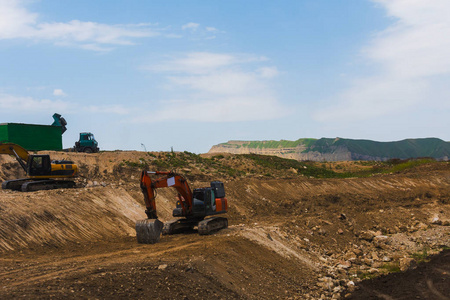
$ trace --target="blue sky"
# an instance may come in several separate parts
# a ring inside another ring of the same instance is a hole
[[[0,122],[51,124],[53,112],[61,113],[68,123],[68,129],[63,138],[64,147],[72,147],[80,132],[89,131],[94,133],[102,149],[143,150],[142,144],[150,151],[185,150],[198,153],[207,152],[212,145],[231,140],[270,140],[333,137],[390,141],[408,138],[436,137],[450,141],[450,93],[450,2],[446,0],[364,0],[220,1],[135,1],[0,0]]]

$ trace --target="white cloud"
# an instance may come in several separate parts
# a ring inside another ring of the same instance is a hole
[[[57,100],[55,101],[46,99],[38,100],[31,97],[16,96],[12,95],[4,94],[0,94],[0,109],[1,113],[9,114],[20,113],[32,113],[53,111],[57,111],[61,113],[65,112],[70,111],[72,105],[68,102]]]
[[[223,32],[214,27],[208,26],[205,27],[200,25],[199,23],[190,22],[181,26],[182,30],[189,33],[191,38],[196,40],[200,39],[204,39],[208,40],[216,38],[216,34],[223,33],[225,32]]]
[[[315,119],[322,121],[335,121],[350,122],[354,120],[375,118],[390,114],[396,111],[416,111],[424,107],[433,107],[437,109],[449,109],[448,98],[442,95],[450,93],[450,57],[448,53],[450,46],[450,2],[446,0],[373,0],[384,8],[389,16],[395,18],[395,23],[376,35],[363,51],[363,55],[369,64],[377,69],[372,75],[358,80],[353,80],[351,87],[332,100],[335,104],[316,112]]]
[[[426,95],[427,84],[421,81],[404,81],[394,77],[376,77],[355,81],[352,88],[339,95],[338,104],[324,109],[315,115],[316,120],[325,122],[329,121],[346,122],[344,123],[358,121],[391,115],[403,114],[411,110],[411,106],[417,105],[421,103],[421,99]]]
[[[187,30],[187,29],[195,31],[196,30],[199,28],[200,24],[191,22],[189,23],[188,23],[182,26],[182,30]]]
[[[0,94],[0,116],[3,115],[7,116],[16,114],[33,113],[31,114],[42,113],[46,113],[55,111],[66,114],[82,111],[85,116],[86,113],[91,114],[102,114],[125,115],[132,113],[134,114],[140,111],[140,108],[136,107],[135,108],[118,104],[102,105],[92,105],[88,106],[77,103],[72,103],[65,101],[58,100],[38,99],[26,96],[19,96],[1,93]],[[62,96],[66,94],[60,89],[54,89],[54,95]]]
[[[37,14],[28,12],[22,5],[22,1],[10,0],[0,0],[0,39],[18,38],[29,37],[32,33],[32,27],[36,22],[38,16]]]
[[[62,89],[54,89],[53,94],[55,96],[67,96]]]
[[[84,108],[85,111],[89,113],[113,114],[118,115],[128,115],[133,109],[134,108],[126,107],[122,105],[112,104],[114,105],[96,105],[85,107]]]
[[[89,50],[99,52],[108,52],[114,50],[114,48],[113,47],[109,47],[101,46],[97,44],[81,44],[83,45],[79,45],[79,48],[86,50]],[[72,44],[59,42],[57,43],[55,43],[55,45],[68,47],[72,46]]]
[[[279,75],[278,69],[275,67],[263,67],[259,69],[258,70],[258,71],[262,77],[267,78],[271,78],[275,77]]]
[[[251,55],[239,55],[205,52],[187,53],[181,57],[170,60],[149,69],[153,71],[167,73],[169,91],[177,91],[183,94],[183,100],[167,100],[160,103],[160,108],[136,118],[133,122],[152,122],[164,120],[185,120],[215,122],[248,121],[255,120],[266,120],[278,118],[287,114],[287,110],[278,101],[268,79],[276,76],[276,67],[260,67],[259,65],[266,62],[268,58]]]
[[[225,71],[218,71],[203,75],[170,77],[169,80],[174,84],[187,87],[192,90],[206,93],[222,95],[233,95],[252,94],[259,93],[260,90],[265,90],[265,84],[253,73],[245,72],[237,70],[227,70]]]
[[[212,70],[225,66],[228,66],[234,63],[235,58],[231,55],[227,54],[222,54],[202,52],[197,52],[193,53],[190,53],[184,57],[179,58],[171,60],[160,65],[155,66],[155,70],[171,72],[192,73],[208,73]]]
[[[55,45],[66,46],[76,46],[84,49],[98,51],[110,51],[112,45],[134,45],[133,39],[158,36],[159,32],[151,29],[149,24],[110,25],[76,20],[64,23],[38,23],[38,14],[29,12],[25,7],[22,1],[14,0],[0,0],[0,39],[31,39],[37,41],[52,41]]]
[[[400,0],[392,1],[378,0],[386,9],[389,15],[397,18],[398,20],[395,24],[379,34],[367,50],[367,57],[383,65],[387,71],[398,77],[413,78],[449,73],[450,69],[450,58],[448,54],[450,47],[450,2],[445,0],[421,1],[406,1]]]
[[[75,42],[93,42],[97,44],[122,45],[133,45],[132,38],[140,38],[158,35],[158,33],[149,31],[139,25],[116,25],[112,26],[93,22],[82,22],[78,20],[74,20],[67,23],[49,23],[39,24],[35,33],[35,37],[43,39],[58,40],[63,40]]]
[[[209,74],[214,71],[224,68],[230,68],[237,65],[254,62],[266,61],[268,59],[261,56],[228,54],[205,52],[192,52],[194,53],[189,53],[182,57],[176,58],[172,58],[169,60],[147,68],[148,69],[157,72],[185,73],[194,74]]]
[[[141,123],[148,123],[171,120],[181,120],[201,122],[233,122],[275,119],[287,114],[286,109],[279,104],[276,98],[268,95],[246,96],[241,96],[235,95],[228,97],[219,97],[217,96],[213,99],[201,100],[188,97],[188,100],[178,101],[176,104],[170,101],[164,103],[161,109],[150,113],[133,118],[132,122]]]

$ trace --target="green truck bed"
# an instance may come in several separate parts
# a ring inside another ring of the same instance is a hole
[[[43,125],[16,123],[2,123],[0,126],[0,142],[8,142],[17,144],[30,151],[49,150],[62,150],[62,130],[61,126]]]

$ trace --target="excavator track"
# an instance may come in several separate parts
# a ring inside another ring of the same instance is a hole
[[[162,230],[162,235],[169,235],[183,232],[188,230],[192,230],[197,225],[199,235],[208,235],[221,229],[228,228],[228,222],[227,218],[221,217],[213,217],[206,219],[202,220],[194,219],[177,219],[165,222]]]
[[[75,188],[75,182],[67,180],[55,180],[51,179],[41,180],[31,180],[27,178],[22,179],[10,180],[2,182],[2,189],[8,189],[25,192],[54,189],[65,188]]]
[[[10,180],[4,181],[2,183],[2,189],[8,189],[20,191],[23,184],[31,180],[27,178],[23,178],[21,179]]]
[[[198,233],[201,235],[208,235],[219,230],[223,229],[228,227],[228,222],[227,218],[221,217],[213,217],[204,220],[198,223]]]
[[[195,225],[196,227],[199,222],[199,220],[178,219],[176,219],[164,223],[164,226],[162,232],[163,235],[169,235],[179,233],[188,230],[192,230]]]
[[[46,190],[64,188],[73,188],[75,187],[75,183],[74,181],[62,180],[56,180],[50,179],[48,180],[44,180],[30,181],[23,184],[22,183],[21,190],[22,192],[26,192],[42,190]]]

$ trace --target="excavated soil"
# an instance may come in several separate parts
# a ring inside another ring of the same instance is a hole
[[[317,179],[294,175],[287,178],[252,176],[233,177],[221,175],[196,164],[184,169],[193,188],[205,186],[212,180],[224,180],[229,204],[229,228],[208,236],[199,236],[196,231],[162,237],[159,243],[151,245],[138,244],[135,238],[134,221],[146,218],[139,184],[141,152],[115,152],[92,154],[49,152],[53,159],[68,158],[79,164],[80,172],[76,189],[29,192],[0,191],[0,299],[34,298],[119,299],[345,299],[450,299],[450,167],[446,162],[421,166],[397,173],[361,178],[335,179]],[[158,212],[162,221],[170,220],[175,201],[173,190],[160,189],[157,198]],[[0,180],[13,179],[23,176],[12,157],[2,155],[0,159]]]

